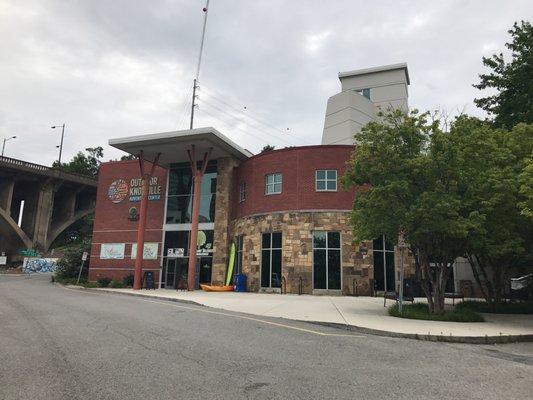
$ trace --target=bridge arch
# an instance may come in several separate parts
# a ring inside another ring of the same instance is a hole
[[[73,216],[56,227],[50,230],[47,240],[46,245],[46,251],[48,251],[51,246],[61,233],[65,231],[69,227],[84,217],[94,212],[94,208],[90,208],[92,209],[87,209],[76,212]]]
[[[25,232],[21,229],[9,214],[4,209],[0,208],[0,218],[4,220],[7,224],[10,229],[15,232],[18,237],[27,248],[32,248],[33,246],[31,239],[27,236]]]

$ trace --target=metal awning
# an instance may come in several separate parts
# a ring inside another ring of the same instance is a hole
[[[232,157],[242,161],[254,155],[247,150],[242,148],[212,127],[207,127],[189,130],[186,130],[158,133],[111,139],[109,141],[109,145],[133,155],[139,155],[142,149],[145,160],[149,161],[154,159],[158,153],[161,153],[159,160],[159,165],[167,168],[171,163],[190,162],[186,151],[194,145],[198,156],[212,148],[211,159],[227,157]]]

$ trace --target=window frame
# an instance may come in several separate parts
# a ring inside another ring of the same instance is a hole
[[[362,88],[364,89],[360,89],[356,90],[356,92],[370,101],[371,101],[371,89],[373,88]],[[369,95],[368,96],[366,95],[365,94],[365,93]]]
[[[246,199],[246,181],[245,183],[244,181],[239,184],[239,203],[241,203],[245,201]]]
[[[338,190],[338,170],[336,169],[322,169],[318,170],[315,170],[315,191],[318,192],[337,192]],[[335,171],[335,179],[329,179],[327,173],[331,171]],[[325,184],[325,189],[319,189],[318,186],[318,181],[326,183]],[[328,182],[335,182],[335,189],[328,189]],[[324,171],[325,175],[324,179],[319,179],[318,177],[318,173],[322,171]]]
[[[269,262],[269,279],[268,286],[264,285],[262,274],[262,272],[260,269],[260,288],[269,289],[278,289],[272,286],[272,275],[273,253],[274,250],[279,250],[281,254],[280,263],[280,276],[279,278],[281,282],[283,270],[283,231],[273,231],[271,232],[261,232],[261,260],[260,265],[262,269],[263,261],[263,252],[266,251],[268,252]],[[273,247],[273,234],[280,234],[280,243],[281,247]],[[269,247],[263,247],[263,235],[270,235]]]
[[[283,190],[283,180],[282,173],[280,172],[276,172],[274,173],[270,173],[265,175],[265,187],[264,191],[266,196],[273,195],[281,194]],[[275,191],[275,187],[278,183],[280,185],[280,189],[279,191]],[[268,179],[271,175],[273,178],[273,182],[271,183],[268,182]],[[279,182],[276,182],[276,176],[279,176],[280,178]],[[272,187],[273,192],[269,192],[267,188]]]
[[[342,258],[343,254],[342,247],[342,232],[338,230],[333,230],[329,231],[323,230],[312,230],[312,249],[313,253],[312,278],[312,286],[313,290],[342,290],[342,281],[343,277]],[[321,250],[325,251],[325,260],[326,262],[325,277],[326,289],[315,289],[315,262],[314,255],[316,250]],[[340,276],[339,289],[329,289],[329,251],[339,251],[339,262]],[[325,247],[319,247],[315,246],[315,233],[325,233],[326,239]],[[339,237],[339,247],[329,247],[329,233],[338,233]]]
[[[395,250],[395,246],[392,244],[392,248],[387,248],[387,244],[390,243],[384,233],[377,238],[372,241],[380,240],[382,248],[380,249],[376,249],[373,242],[373,248],[372,250],[374,259],[377,257],[382,257],[383,267],[383,279],[384,283],[383,287],[385,292],[389,291],[396,290],[396,271]],[[393,268],[393,288],[388,288],[387,283],[388,274],[387,273],[387,264],[388,266],[387,257],[387,253],[392,253],[393,255],[392,270]],[[381,254],[375,254],[377,253],[383,253]]]

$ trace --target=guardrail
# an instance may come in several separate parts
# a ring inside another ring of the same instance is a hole
[[[92,183],[96,183],[96,179],[88,176],[76,173],[68,172],[63,172],[59,169],[46,166],[8,157],[0,156],[0,165],[2,163],[16,167],[22,168],[40,173],[43,173],[47,175],[60,177],[61,176],[67,179],[70,175],[73,178],[83,179]]]

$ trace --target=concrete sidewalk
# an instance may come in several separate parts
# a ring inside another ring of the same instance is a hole
[[[160,289],[154,290],[111,289],[106,288],[95,290],[117,293],[193,303],[219,309],[268,317],[272,317],[342,326],[347,328],[381,335],[405,337],[429,340],[478,343],[488,343],[518,341],[533,341],[533,315],[484,314],[486,322],[478,323],[466,323],[414,320],[392,317],[387,314],[387,308],[383,307],[383,298],[365,297],[345,297],[255,293],[217,292],[196,291],[192,292]],[[394,301],[388,301],[387,305],[392,305]]]

